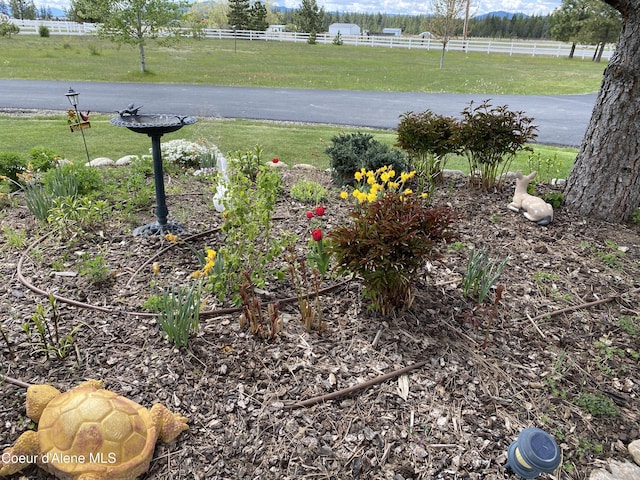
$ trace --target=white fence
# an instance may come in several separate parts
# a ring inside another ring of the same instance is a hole
[[[467,40],[453,39],[447,43],[446,50],[517,55],[568,57],[572,44],[552,41],[495,40],[472,38]],[[344,45],[433,50],[442,50],[442,43],[435,39],[415,36],[388,36],[340,35]],[[204,37],[215,39],[231,39],[257,41],[282,41],[306,43],[310,34],[289,32],[272,32],[220,29],[203,29],[198,34]],[[96,24],[62,21],[26,20],[10,19],[20,27],[20,33],[29,34],[37,34],[40,25],[47,26],[51,34],[79,35],[94,35],[97,30]],[[597,47],[593,45],[577,45],[574,54],[574,58],[589,59],[593,57]],[[335,37],[326,33],[316,35],[316,42],[322,44],[332,44]],[[606,45],[602,57],[608,61],[615,50],[615,45]],[[182,35],[189,36],[193,34],[190,30],[184,29]]]

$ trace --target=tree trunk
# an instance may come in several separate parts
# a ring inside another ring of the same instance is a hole
[[[144,43],[141,41],[139,44],[140,64],[141,68],[141,72],[144,73],[146,72],[146,63],[144,47]]]
[[[568,177],[565,192],[565,201],[567,208],[581,215],[614,222],[628,221],[640,203],[640,55],[636,55],[640,48],[640,5],[634,0],[605,0],[623,14],[623,24],[617,48],[605,70],[602,86],[596,101],[590,122],[574,165]]]
[[[439,68],[442,69],[443,69],[444,65],[444,61],[446,46],[446,44],[443,39],[442,45],[442,49],[441,52]]]

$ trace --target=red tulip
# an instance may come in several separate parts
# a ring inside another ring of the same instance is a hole
[[[318,206],[315,208],[315,212],[316,216],[323,216],[325,213],[325,208],[322,206]]]
[[[273,163],[275,164],[279,162],[279,158],[278,157],[274,157],[272,160]]]
[[[306,211],[306,216],[308,219],[312,219],[314,215],[313,212],[309,211],[307,213]]]
[[[319,242],[321,241],[323,237],[322,230],[318,229],[316,229],[312,231],[312,236],[315,241]]]

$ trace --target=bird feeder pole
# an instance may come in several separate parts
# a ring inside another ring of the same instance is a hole
[[[87,162],[90,162],[90,159],[84,133],[84,128],[88,127],[90,126],[89,122],[80,122],[81,117],[78,108],[78,99],[79,93],[75,91],[70,87],[69,90],[65,95],[68,99],[71,105],[75,110],[76,120],[76,124],[71,126],[71,132],[76,130],[72,127],[77,127],[81,132],[84,146],[87,157]]]

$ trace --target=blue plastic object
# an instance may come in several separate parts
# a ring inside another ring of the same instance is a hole
[[[533,479],[538,477],[542,473],[551,473],[561,464],[561,451],[553,437],[541,429],[535,428],[526,428],[520,434],[517,440],[511,444],[508,450],[506,468],[520,476],[524,479]]]

